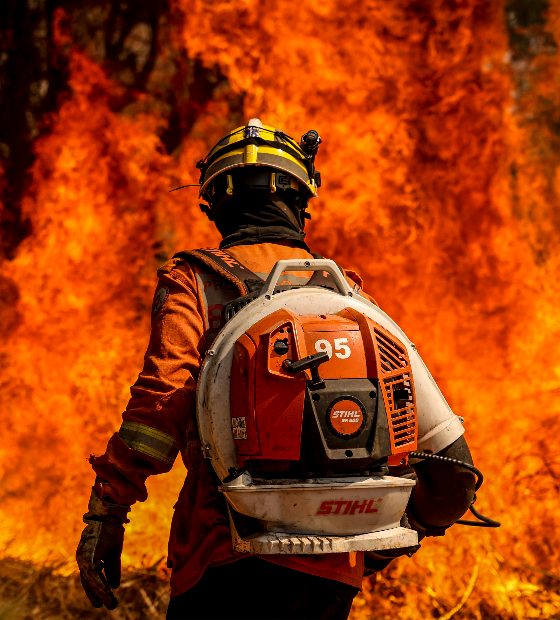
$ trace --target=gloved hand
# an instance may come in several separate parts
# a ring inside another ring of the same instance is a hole
[[[80,572],[82,586],[93,607],[99,608],[104,605],[110,610],[116,609],[118,602],[111,589],[115,589],[120,585],[121,567],[121,556],[124,538],[124,529],[123,524],[130,521],[125,517],[131,507],[114,503],[108,498],[101,499],[93,488],[87,511],[83,519],[87,526],[83,531],[76,553],[76,558]]]

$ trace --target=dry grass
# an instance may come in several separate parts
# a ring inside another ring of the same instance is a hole
[[[364,589],[356,599],[350,616],[351,620],[387,620],[397,618],[410,620],[560,620],[560,576],[525,563],[515,569],[495,554],[478,557],[473,564],[469,580],[461,588],[447,593],[443,586],[449,579],[447,572],[441,568],[434,574],[422,567],[416,567],[405,561],[397,561],[386,570],[364,581]],[[42,566],[18,559],[0,558],[0,620],[96,620],[100,619],[127,620],[164,620],[169,598],[168,574],[161,563],[150,568],[128,568],[123,571],[122,586],[118,589],[119,607],[113,611],[92,608],[82,590],[78,573],[64,574],[64,566],[52,564]],[[498,572],[503,583],[492,579],[492,572]],[[434,581],[437,576],[443,578],[441,583]]]
[[[78,572],[68,575],[61,574],[61,566],[53,565],[38,566],[30,562],[11,558],[0,559],[0,620],[68,620],[78,618],[88,620],[111,618],[115,620],[163,620],[169,600],[168,576],[157,566],[145,569],[127,569],[123,571],[122,583],[118,591],[119,605],[116,610],[110,612],[105,609],[95,609],[91,606],[82,589]]]

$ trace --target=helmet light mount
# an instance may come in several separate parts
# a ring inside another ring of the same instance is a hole
[[[302,135],[300,143],[301,148],[309,157],[313,162],[317,153],[322,140],[317,131],[315,130],[309,130],[308,132]]]

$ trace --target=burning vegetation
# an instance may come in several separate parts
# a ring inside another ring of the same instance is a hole
[[[177,250],[216,245],[220,238],[199,209],[196,189],[168,190],[199,180],[194,164],[225,133],[254,116],[298,136],[313,126],[322,134],[320,199],[312,201],[308,238],[315,250],[362,274],[366,289],[412,338],[455,412],[465,418],[466,434],[476,464],[487,476],[476,507],[502,522],[499,531],[454,526],[443,538],[429,539],[412,559],[402,558],[367,582],[353,609],[353,618],[558,618],[560,614],[559,415],[560,257],[560,1],[420,0],[322,2],[170,0],[166,2],[109,3],[102,0],[23,3],[15,0],[3,3],[0,64],[0,187],[2,206],[0,281],[0,405],[1,409],[0,486],[1,617],[87,617],[88,602],[76,588],[73,558],[93,477],[87,456],[104,452],[106,441],[117,428],[146,347],[156,268]],[[160,617],[166,573],[149,570],[165,555],[172,508],[186,472],[178,461],[170,474],[149,480],[150,500],[133,508],[124,549],[134,606],[122,605],[122,617]],[[44,602],[58,587],[82,598],[75,609]]]

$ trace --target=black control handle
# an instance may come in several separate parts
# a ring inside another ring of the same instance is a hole
[[[295,362],[288,360],[284,360],[282,366],[285,371],[291,374],[296,374],[305,370],[311,370],[312,380],[311,384],[309,386],[311,390],[322,389],[325,387],[324,380],[319,376],[318,368],[321,364],[327,362],[330,358],[328,352],[320,352],[301,359]]]
[[[291,374],[296,374],[305,370],[317,368],[323,363],[329,360],[330,358],[327,352],[320,352],[301,359],[295,362],[288,359],[284,361],[282,365],[285,371]]]

